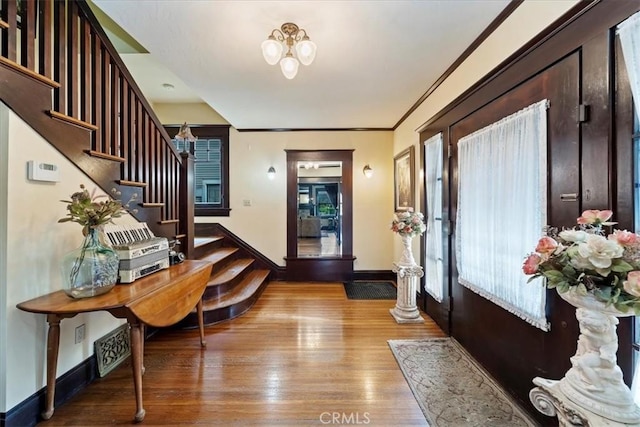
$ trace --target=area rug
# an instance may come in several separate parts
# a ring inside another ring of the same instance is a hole
[[[421,340],[389,340],[388,343],[418,403],[431,427],[455,427],[470,426],[503,427],[536,426],[535,422],[521,409],[506,394],[455,340],[447,337]]]
[[[365,300],[373,300],[390,299],[395,300],[397,297],[396,288],[394,284],[387,281],[355,281],[353,282],[345,282],[344,285],[345,291],[349,299]]]

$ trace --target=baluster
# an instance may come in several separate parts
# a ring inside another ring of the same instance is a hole
[[[15,0],[2,0],[3,19],[6,23],[8,27],[4,32],[6,37],[3,37],[2,56],[6,57],[10,60],[16,62],[17,50],[17,4]]]
[[[150,140],[151,140],[150,127],[151,127],[150,118],[145,108],[144,113],[144,132],[143,136],[144,152],[144,159],[143,165],[144,177],[143,181],[149,184],[144,188],[145,200],[152,202],[156,202],[151,197],[150,189],[151,173],[152,154]]]
[[[81,35],[80,40],[80,56],[81,60],[80,65],[80,105],[81,116],[80,119],[86,122],[92,123],[91,110],[91,96],[92,92],[91,87],[91,53],[92,49],[91,36],[91,28],[88,21],[81,19],[80,26]]]
[[[120,132],[119,124],[120,92],[120,72],[115,63],[112,63],[111,72],[111,109],[110,122],[112,138],[109,152],[113,155],[120,156],[120,145],[121,143],[119,138]]]
[[[126,79],[123,78],[120,90],[121,94],[120,105],[120,131],[121,151],[120,155],[126,159],[130,159],[130,143],[131,139],[129,138],[131,130],[129,103],[129,86]],[[128,180],[128,167],[123,167],[124,180]]]
[[[113,71],[111,64],[111,57],[107,50],[103,48],[103,59],[102,64],[103,68],[102,95],[103,96],[102,103],[103,108],[102,117],[102,128],[103,148],[104,152],[111,153],[112,137],[111,127],[112,125],[110,118],[112,105],[111,100],[112,76]]]
[[[36,71],[35,62],[35,51],[36,29],[37,25],[36,16],[36,4],[35,0],[22,0],[21,21],[20,27],[21,31],[20,43],[21,45],[21,57],[20,64],[32,71]]]
[[[161,194],[163,174],[162,153],[162,147],[163,139],[157,127],[156,127],[154,122],[152,126],[154,152],[153,161],[153,168],[154,182],[152,190],[153,197],[155,202],[162,202],[162,194]],[[167,217],[161,217],[165,219]]]
[[[132,181],[136,179],[135,173],[135,169],[137,157],[136,143],[137,137],[137,126],[136,103],[136,98],[133,89],[129,88],[129,93],[129,129],[130,133],[129,138],[129,158],[127,163],[129,172],[128,179]]]
[[[66,114],[74,118],[79,118],[78,91],[79,82],[78,61],[78,49],[79,43],[77,5],[73,2],[68,2],[68,22],[67,27],[68,31],[67,36],[68,43],[67,54],[68,75],[67,88],[67,112]]]
[[[58,28],[54,33],[54,80],[61,85],[55,92],[54,99],[54,110],[65,115],[68,108],[66,104],[67,82],[66,49],[67,42],[66,35],[66,3],[61,1],[59,2],[54,2],[54,28]]]
[[[157,161],[157,156],[158,146],[157,144],[155,127],[149,116],[148,126],[149,128],[149,141],[150,151],[148,167],[149,173],[149,183],[148,187],[149,191],[149,199],[154,202],[158,202],[156,191],[158,186],[157,175],[158,166]]]
[[[98,127],[97,131],[93,133],[93,150],[100,152],[104,152],[103,127],[103,106],[102,102],[103,96],[103,90],[102,92],[104,70],[102,58],[102,43],[99,37],[95,36],[93,40],[91,51],[92,55],[92,84],[91,88],[92,94],[92,123]]]
[[[38,47],[39,61],[39,73],[49,78],[52,78],[52,59],[51,42],[54,29],[52,23],[52,2],[47,0],[39,0],[39,11],[40,15],[39,20],[39,35],[38,39],[39,43]]]
[[[140,101],[136,96],[136,112],[137,116],[136,121],[136,139],[135,137],[136,145],[136,181],[144,182],[144,158],[145,154],[143,137],[144,139],[144,126],[143,109]],[[149,201],[146,197],[142,201]]]

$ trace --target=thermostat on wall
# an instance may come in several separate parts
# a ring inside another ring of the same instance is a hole
[[[59,182],[59,167],[54,164],[46,163],[32,160],[27,162],[28,168],[28,179],[34,181]]]

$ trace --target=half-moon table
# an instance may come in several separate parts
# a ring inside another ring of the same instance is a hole
[[[99,311],[107,311],[117,318],[126,319],[130,327],[130,332],[133,378],[136,402],[136,413],[134,419],[138,423],[145,417],[142,401],[143,347],[144,343],[143,326],[164,327],[176,324],[197,306],[201,345],[205,347],[202,304],[202,297],[212,270],[212,263],[204,261],[188,260],[125,285],[118,285],[106,294],[90,298],[74,299],[68,296],[61,290],[20,303],[16,307],[27,312],[46,314],[49,327],[47,342],[47,377],[46,408],[42,415],[45,420],[50,419],[54,411],[54,400],[61,319],[73,317],[80,313]]]

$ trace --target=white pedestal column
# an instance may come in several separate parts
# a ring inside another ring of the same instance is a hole
[[[397,273],[397,299],[396,306],[390,310],[391,315],[393,316],[397,323],[423,323],[424,321],[418,310],[416,302],[416,294],[418,287],[419,279],[424,275],[422,267],[416,264],[411,251],[411,236],[401,236],[403,241],[404,249],[402,258],[399,263],[393,263],[393,272]]]
[[[396,306],[390,310],[391,315],[393,316],[397,323],[423,323],[424,321],[419,312],[416,302],[416,295],[419,279],[423,275],[423,271],[422,267],[416,265],[412,266],[404,266],[394,263],[393,266],[393,272],[397,273],[397,299]]]

